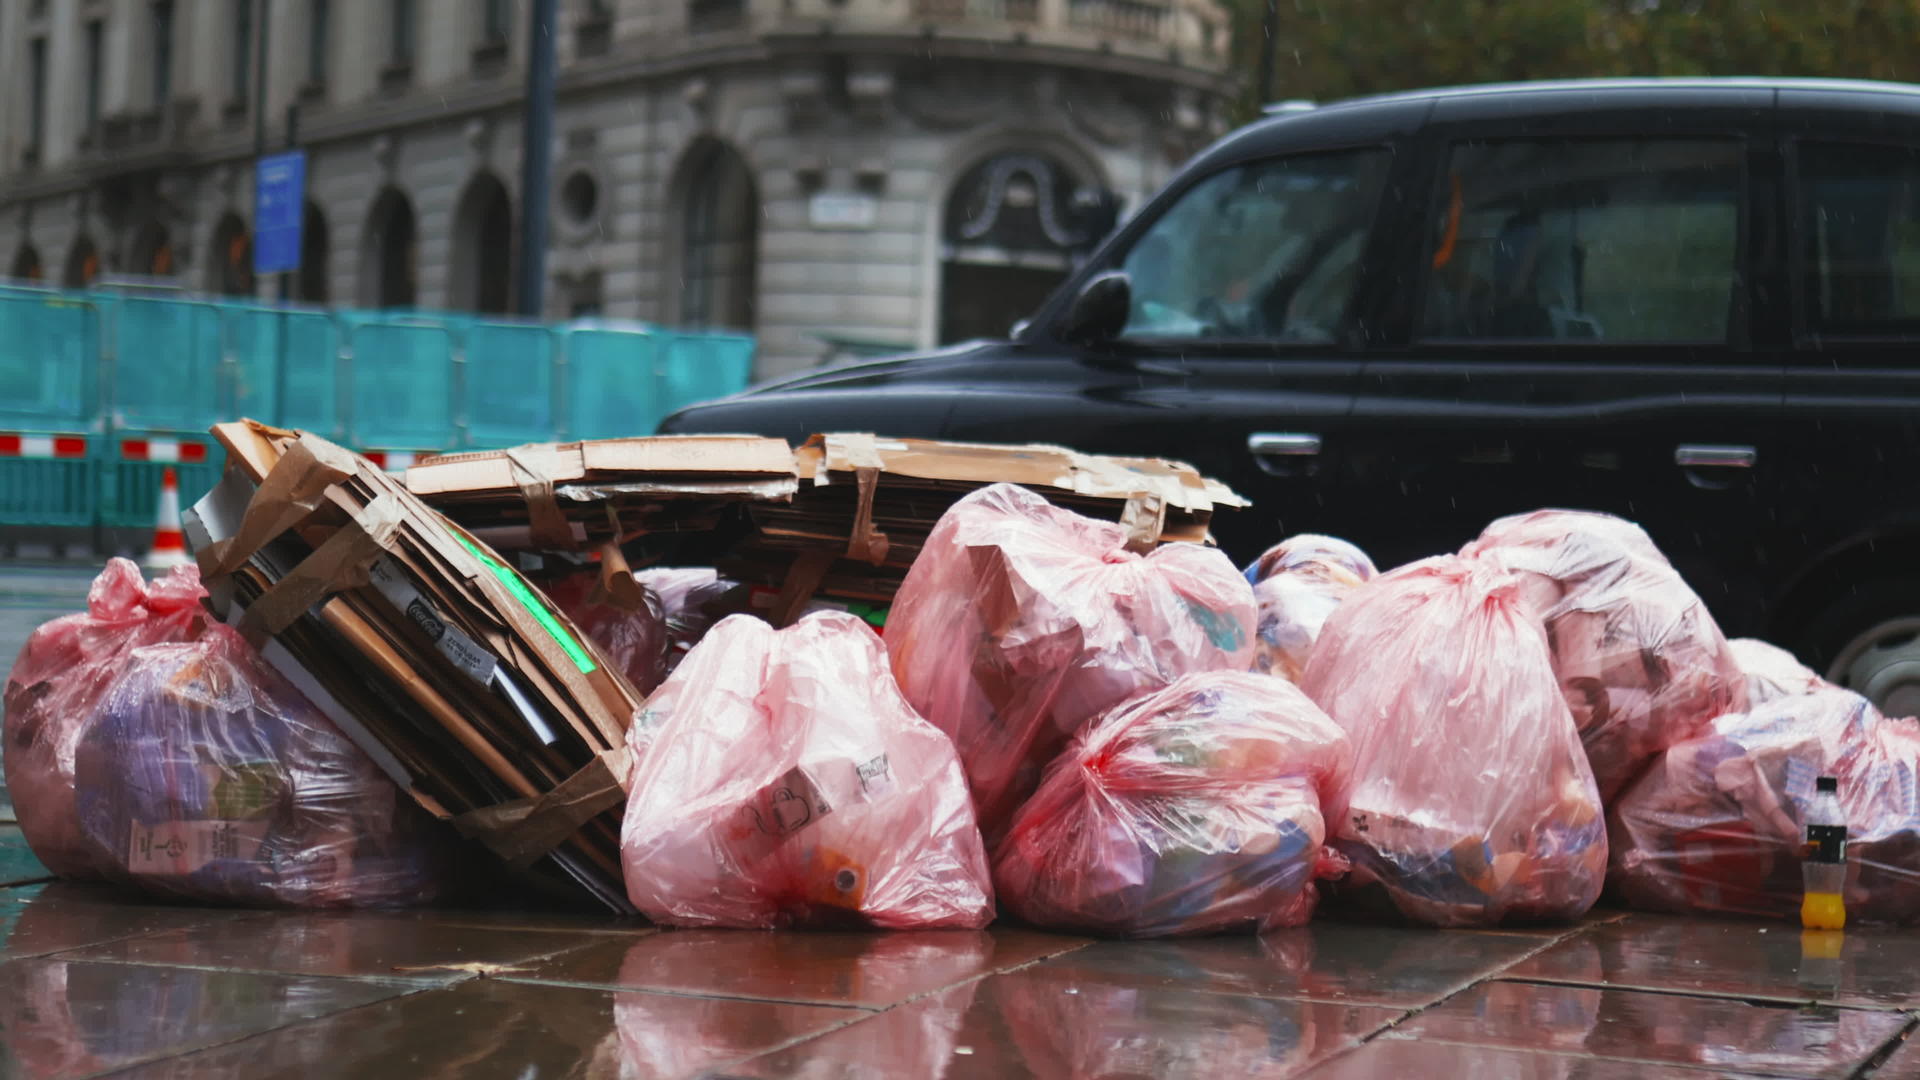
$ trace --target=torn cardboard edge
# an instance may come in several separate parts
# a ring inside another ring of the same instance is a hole
[[[679,475],[689,482],[724,487],[720,482],[691,478],[715,474],[734,474],[759,478],[793,478],[795,467],[791,449],[784,440],[750,436],[655,436],[555,444],[533,444],[548,479],[557,487],[621,473]],[[499,450],[443,455],[410,467],[405,478],[408,490],[418,496],[466,496],[519,491],[510,455],[528,448],[515,448],[511,451]]]

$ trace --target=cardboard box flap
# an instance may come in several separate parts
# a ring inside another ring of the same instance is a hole
[[[782,439],[745,436],[659,436],[591,441],[581,444],[582,459],[590,472],[721,473],[760,473],[791,477],[796,471],[790,446]]]

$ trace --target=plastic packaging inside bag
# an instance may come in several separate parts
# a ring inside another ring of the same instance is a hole
[[[437,899],[446,881],[447,844],[454,842],[356,747],[275,672],[229,627],[213,624],[193,643],[149,646],[130,653],[76,755],[77,819],[95,860],[113,878],[158,894],[202,902],[297,907],[405,906]]]
[[[1133,700],[1094,721],[1050,768],[1037,794],[1021,807],[994,858],[996,890],[1009,913],[1041,927],[1143,937],[1302,925],[1309,919],[1317,897],[1315,879],[1344,873],[1346,861],[1326,848],[1322,802],[1346,782],[1352,753],[1346,734],[1291,684],[1248,672],[1213,672],[1184,676],[1167,688]]]
[[[1039,495],[1014,485],[998,484],[970,493],[942,516],[895,597],[886,630],[895,673],[909,702],[956,743],[989,841],[996,841],[1016,807],[1038,786],[1041,771],[1085,722],[1128,698],[1165,687],[1185,673],[1214,670],[1246,670],[1251,666],[1255,623],[1252,590],[1221,552],[1192,544],[1167,544],[1144,556],[1128,552],[1123,528],[1054,507]]]
[[[172,569],[168,576],[147,584],[133,561],[117,558],[110,560],[89,589],[88,611],[52,620],[32,632],[11,670],[5,688],[4,759],[6,782],[22,832],[37,858],[56,874],[72,877],[100,877],[79,827],[75,810],[75,753],[99,703],[135,648],[152,644],[192,640],[210,621],[199,603],[204,594],[195,566]]]
[[[1297,534],[1271,547],[1243,572],[1250,584],[1255,584],[1282,573],[1300,573],[1310,577],[1324,573],[1326,569],[1343,571],[1345,576],[1365,581],[1377,576],[1376,566],[1365,551],[1350,542],[1338,538],[1316,534]]]
[[[717,624],[640,712],[629,739],[635,762],[622,832],[622,858],[629,896],[646,916],[666,924],[769,928],[790,926],[983,927],[994,915],[989,871],[960,763],[949,740],[908,706],[888,671],[884,646],[870,627],[852,615],[821,612],[779,632],[751,616],[732,616]]]
[[[1920,923],[1920,794],[1916,794],[1916,772],[1920,770],[1920,721],[1883,718],[1865,698],[1844,689],[1828,688],[1773,699],[1747,712],[1720,717],[1707,731],[1671,748],[1611,808],[1614,882],[1631,905],[1661,910],[1700,911],[1797,919],[1801,904],[1804,825],[1819,775],[1836,776],[1848,830],[1845,901],[1848,921]]]
[[[1415,563],[1379,577],[1359,590],[1330,617],[1309,664],[1302,687],[1354,741],[1355,767],[1341,806],[1329,807],[1335,846],[1354,861],[1349,881],[1362,896],[1377,886],[1408,919],[1443,926],[1488,925],[1510,920],[1571,919],[1589,909],[1602,888],[1606,865],[1606,835],[1598,795],[1566,703],[1554,679],[1544,634],[1522,598],[1523,581],[1487,563],[1444,556]]]
[[[1729,646],[1739,667],[1744,675],[1749,708],[1755,708],[1782,697],[1810,693],[1833,685],[1802,664],[1787,650],[1760,640],[1743,638],[1729,641]]]
[[[670,648],[669,631],[659,598],[643,584],[627,600],[628,606],[622,606],[598,588],[598,572],[590,572],[546,583],[546,594],[577,628],[591,639],[643,696],[657,688],[667,675]]]
[[[1254,587],[1258,616],[1254,670],[1298,683],[1316,639],[1328,616],[1355,588],[1376,576],[1372,562],[1362,551],[1344,541],[1305,533],[1275,546],[1247,573],[1250,578],[1263,571]]]
[[[1707,608],[1637,525],[1603,514],[1550,510],[1498,520],[1462,552],[1527,574],[1526,597],[1539,611],[1551,642],[1554,670],[1573,713],[1603,798],[1609,799],[1639,774],[1656,753],[1701,730],[1717,716],[1746,708],[1746,682],[1737,661]]]
[[[658,598],[667,629],[669,644],[667,671],[673,670],[719,618],[724,617],[723,600],[736,586],[735,582],[721,577],[713,568],[656,568],[634,572],[635,578]]]

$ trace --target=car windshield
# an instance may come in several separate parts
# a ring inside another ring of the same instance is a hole
[[[1297,156],[1245,164],[1217,172],[1193,186],[1135,242],[1122,264],[1131,282],[1132,310],[1123,336],[1133,339],[1226,338],[1318,342],[1332,341],[1347,307],[1389,159],[1384,148]]]

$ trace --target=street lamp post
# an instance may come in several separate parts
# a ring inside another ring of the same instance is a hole
[[[517,305],[520,316],[538,318],[543,315],[556,71],[555,16],[556,0],[531,0],[527,79],[523,126],[521,230]]]

